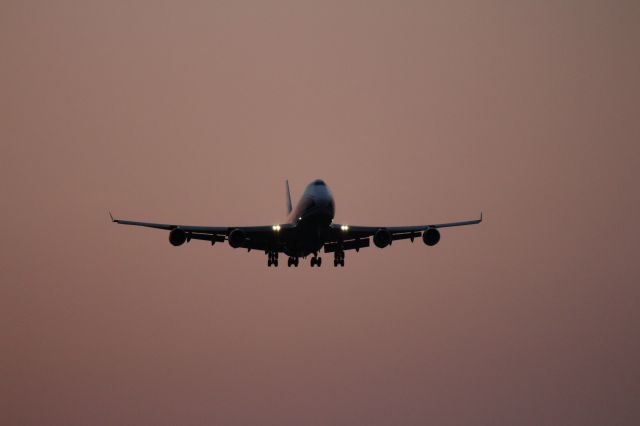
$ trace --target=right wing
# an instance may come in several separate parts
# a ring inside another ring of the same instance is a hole
[[[237,230],[236,237],[241,236],[242,240],[231,241],[242,248],[264,250],[278,250],[280,246],[278,235],[282,233],[286,233],[291,227],[291,225],[278,225],[277,231],[273,225],[257,226],[224,226],[220,227],[204,226],[198,226],[174,224],[166,224],[116,219],[110,214],[112,222],[120,224],[158,229],[169,231],[180,238],[184,236],[188,242],[192,239],[210,241],[213,243],[228,240],[231,233]],[[179,232],[173,233],[174,230]]]

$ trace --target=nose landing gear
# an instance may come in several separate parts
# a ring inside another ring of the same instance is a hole
[[[316,256],[312,257],[310,263],[311,267],[318,266],[319,268],[322,264],[322,258],[315,255]]]
[[[344,251],[340,250],[341,251],[336,251],[334,256],[334,267],[335,267],[339,266],[344,267],[345,258]]]
[[[289,267],[293,266],[298,267],[299,263],[299,258],[297,257],[292,257],[294,256],[290,257],[289,256],[288,263],[288,267]]]
[[[273,265],[274,267],[278,267],[278,252],[273,251],[269,251],[271,252],[268,252],[268,260],[267,264],[269,268],[270,267]]]

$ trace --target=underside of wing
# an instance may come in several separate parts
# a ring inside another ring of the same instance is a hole
[[[395,240],[410,239],[412,242],[415,238],[422,237],[425,244],[432,246],[438,243],[440,239],[440,232],[437,230],[441,228],[453,227],[477,224],[482,223],[482,212],[479,219],[425,225],[403,226],[356,226],[340,224],[331,224],[330,233],[328,240],[329,244],[325,244],[325,251],[332,251],[339,250],[341,245],[347,250],[351,247],[355,249],[369,246],[369,238],[373,236],[373,242],[377,247],[382,248],[392,244]]]
[[[198,226],[175,224],[167,224],[116,219],[110,214],[112,222],[119,224],[151,228],[169,231],[169,242],[176,247],[192,240],[199,240],[210,241],[211,243],[228,241],[230,246],[237,248],[241,247],[243,248],[261,250],[278,250],[278,236],[282,233],[286,233],[290,226],[286,225],[242,226],[225,226],[221,227],[205,226]]]

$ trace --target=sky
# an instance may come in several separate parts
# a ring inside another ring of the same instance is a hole
[[[0,3],[0,189],[3,244],[0,249],[0,423],[22,425],[202,424],[347,425],[514,425],[634,425],[640,423],[640,266],[637,243],[640,238],[640,82],[640,7],[637,1],[109,1],[4,1]],[[345,268],[309,268],[308,259],[298,268],[266,268],[266,255],[198,241],[174,249],[163,231],[116,226],[109,221],[108,211],[127,219],[214,226],[269,225],[285,220],[284,180],[290,180],[294,202],[310,180],[324,179],[335,194],[337,222],[358,225],[408,225],[472,219],[485,212],[482,225],[445,230],[437,247],[402,240],[382,250],[375,247],[347,253]]]

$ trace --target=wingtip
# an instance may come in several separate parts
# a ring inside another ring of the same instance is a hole
[[[481,210],[480,217],[479,221],[482,222],[483,218],[483,213]]]
[[[116,222],[116,221],[113,216],[111,212],[112,211],[109,211],[109,215],[112,222]]]

